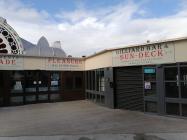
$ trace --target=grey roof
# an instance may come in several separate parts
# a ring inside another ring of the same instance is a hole
[[[39,56],[39,48],[35,45],[31,43],[26,40],[21,38],[22,43],[24,50],[24,55],[33,56]]]
[[[54,54],[54,56],[56,56],[60,57],[61,55],[66,56],[66,54],[62,48],[61,49],[61,45],[60,41],[55,41],[52,46]]]
[[[61,56],[66,56],[66,53],[60,48],[55,48],[53,47],[54,56],[60,57]]]
[[[50,47],[48,42],[46,38],[45,37],[41,37],[38,42],[37,45],[33,44],[26,40],[21,38],[22,43],[23,45],[24,51],[24,55],[33,56],[50,57],[56,56],[57,57],[66,57],[66,53],[64,51],[61,47],[60,41],[58,41],[54,42],[53,46],[51,47]]]
[[[38,48],[39,46],[39,55],[42,56],[47,56],[45,57],[49,56],[53,56],[54,54],[53,55],[53,50],[50,46],[49,48],[49,44],[46,38],[45,37],[41,37],[38,42],[37,45]]]

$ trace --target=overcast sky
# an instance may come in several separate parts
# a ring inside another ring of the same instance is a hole
[[[187,36],[187,0],[0,0],[0,16],[6,18],[8,23],[14,28],[21,37],[35,44],[36,44],[40,37],[45,36],[49,41],[51,45],[54,41],[61,40],[62,46],[66,53],[75,56],[89,55],[104,49],[125,46],[131,44],[143,43],[147,40],[153,41]]]

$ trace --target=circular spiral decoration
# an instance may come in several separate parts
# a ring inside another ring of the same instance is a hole
[[[23,54],[23,47],[20,39],[16,32],[6,23],[0,23],[0,53],[11,54]]]

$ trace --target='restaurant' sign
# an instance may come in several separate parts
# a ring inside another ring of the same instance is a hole
[[[113,66],[124,66],[139,65],[154,64],[169,63],[174,62],[174,45],[171,43],[159,43],[157,44],[149,44],[144,46],[140,46],[125,48],[113,51],[112,54]]]
[[[23,58],[21,57],[16,56],[12,56],[0,55],[0,70],[22,70],[23,68]]]
[[[82,59],[72,58],[47,58],[45,64],[46,62],[46,69],[49,70],[72,70],[76,71],[77,69],[77,71],[85,69],[84,68],[84,64]]]

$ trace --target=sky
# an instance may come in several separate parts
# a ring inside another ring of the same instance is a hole
[[[183,37],[187,37],[187,0],[0,0],[0,16],[7,19],[8,24],[12,26],[21,37],[35,44],[37,43],[41,36],[45,36],[51,45],[56,41],[61,41],[62,47],[68,55],[77,56],[90,55],[105,49],[113,48],[142,43],[144,43],[148,40],[151,41],[155,41]]]

